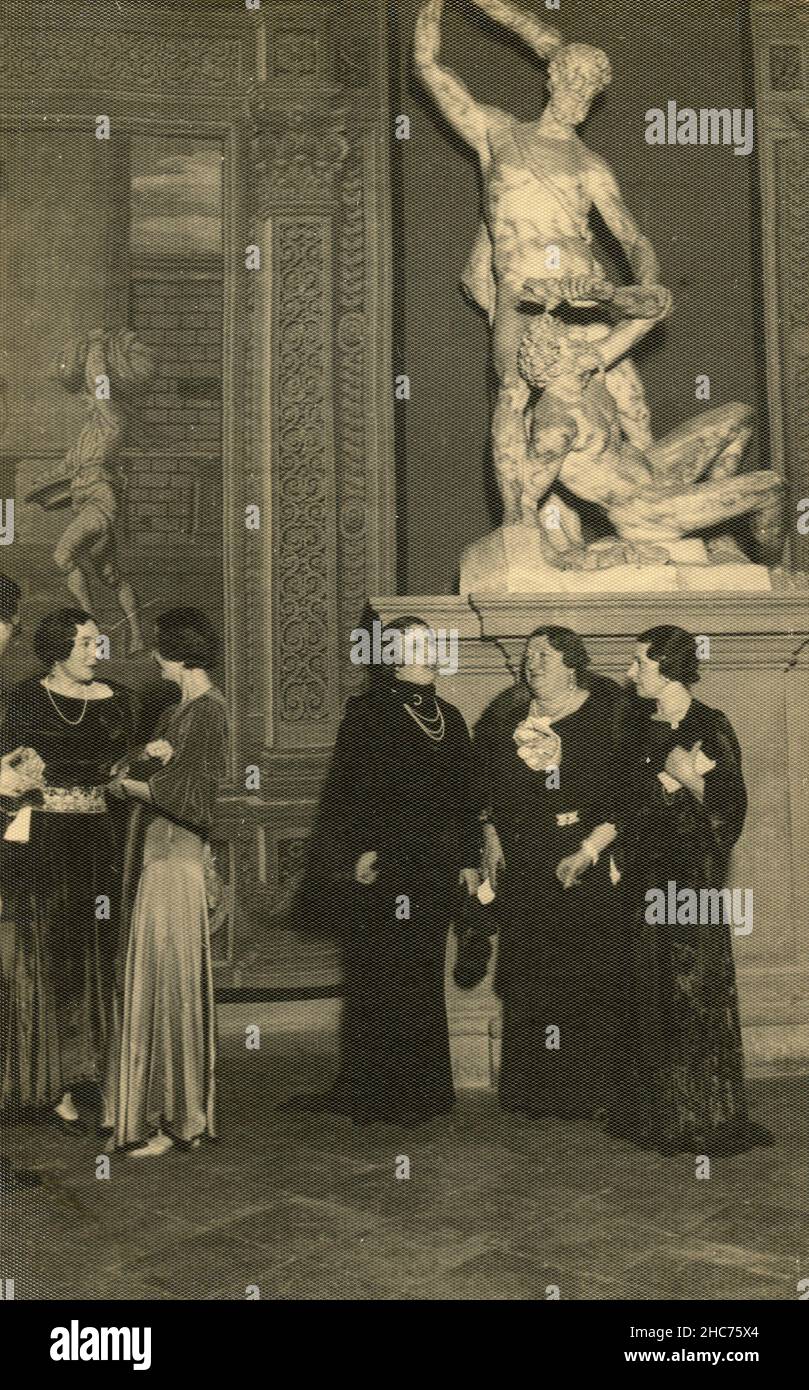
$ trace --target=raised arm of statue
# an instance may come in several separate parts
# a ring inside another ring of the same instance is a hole
[[[609,229],[624,249],[636,283],[643,285],[654,285],[659,283],[660,269],[652,244],[642,233],[625,205],[618,183],[606,162],[593,159],[587,178],[587,187],[595,206]]]
[[[476,103],[463,83],[455,74],[438,63],[440,48],[440,23],[443,10],[443,0],[429,0],[419,9],[414,30],[413,58],[415,71],[449,124],[484,160],[488,158],[488,142],[489,116],[486,108]]]
[[[526,14],[505,0],[471,0],[474,6],[496,23],[507,29],[520,39],[542,59],[548,58],[562,44],[562,38],[558,30],[531,15]]]

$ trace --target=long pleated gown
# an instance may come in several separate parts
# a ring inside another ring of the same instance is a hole
[[[118,1148],[144,1142],[159,1128],[185,1143],[214,1132],[216,1025],[204,864],[206,837],[211,828],[216,790],[226,766],[227,729],[224,697],[214,688],[190,702],[171,707],[161,718],[153,737],[167,739],[175,751],[170,761],[149,779],[153,805],[136,807],[130,824],[125,867],[125,903],[136,881],[126,957],[122,1027],[117,1062],[115,1121],[115,1141]]]

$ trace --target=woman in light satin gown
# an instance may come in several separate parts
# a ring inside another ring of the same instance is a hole
[[[114,1147],[126,1149],[132,1157],[158,1157],[177,1143],[195,1147],[203,1134],[214,1135],[214,1081],[216,1026],[206,887],[206,856],[218,785],[227,768],[227,723],[224,697],[211,681],[217,646],[216,636],[206,616],[191,608],[177,608],[158,618],[156,659],[164,679],[178,683],[182,699],[164,712],[144,753],[146,763],[132,764],[119,779],[120,791],[135,803],[127,838],[124,891],[125,910],[132,903],[126,957],[122,1029],[108,1089],[114,1097]]]

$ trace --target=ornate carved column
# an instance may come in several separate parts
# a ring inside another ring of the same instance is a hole
[[[809,4],[790,3],[755,0],[752,19],[755,52],[757,136],[762,192],[764,270],[764,300],[772,462],[786,474],[790,490],[790,514],[794,522],[798,500],[809,496],[809,218]],[[794,558],[801,569],[809,569],[809,537],[798,534],[793,527]]]
[[[261,768],[261,794],[243,796],[234,788],[230,814],[239,819],[247,913],[254,912],[253,942],[241,964],[243,982],[258,971],[266,983],[278,983],[266,953],[268,918],[282,923],[346,696],[358,688],[362,675],[348,660],[350,630],[361,618],[367,594],[394,588],[392,398],[388,317],[388,141],[385,6],[375,0],[351,5],[274,5],[266,10],[265,71],[249,95],[245,243],[260,248],[261,270],[246,274],[246,318],[241,340],[250,354],[245,373],[245,449],[243,498],[261,505],[261,531],[241,539],[240,641],[233,661],[240,708],[239,766],[256,762]]]

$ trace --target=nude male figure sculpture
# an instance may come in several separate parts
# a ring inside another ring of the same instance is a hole
[[[506,525],[521,517],[521,482],[515,472],[514,451],[520,449],[528,390],[516,364],[519,345],[530,319],[530,283],[599,272],[591,247],[589,214],[594,206],[623,248],[636,286],[655,286],[659,280],[659,268],[651,243],[640,231],[623,202],[620,189],[607,163],[588,149],[576,133],[595,99],[611,80],[610,64],[603,51],[585,44],[563,44],[557,31],[500,0],[472,0],[476,8],[526,42],[541,59],[550,58],[548,71],[549,101],[538,119],[523,123],[500,109],[476,103],[461,80],[439,62],[443,0],[428,0],[419,11],[414,34],[414,65],[417,73],[451,127],[477,152],[483,181],[484,220],[463,278],[467,290],[488,315],[492,328],[493,358],[499,386],[492,424],[494,462]],[[622,385],[631,392],[636,369],[626,360],[622,369]],[[642,435],[647,425],[640,418],[635,425]]]
[[[549,557],[563,567],[590,568],[574,513],[555,498],[556,524],[550,527],[538,508],[558,480],[572,495],[602,508],[621,542],[640,547],[658,547],[750,512],[772,513],[782,495],[783,481],[772,469],[738,475],[753,428],[754,412],[744,404],[730,403],[701,413],[642,450],[626,436],[618,404],[605,382],[605,373],[671,312],[671,295],[660,287],[647,291],[647,299],[657,298],[657,312],[642,318],[629,318],[596,339],[588,328],[566,325],[546,312],[536,318],[522,338],[517,365],[528,388],[540,393],[524,420],[521,459],[513,458],[521,477],[521,521],[548,529]],[[595,297],[605,303],[621,303],[622,290],[591,277],[575,278],[558,286],[571,304]]]

